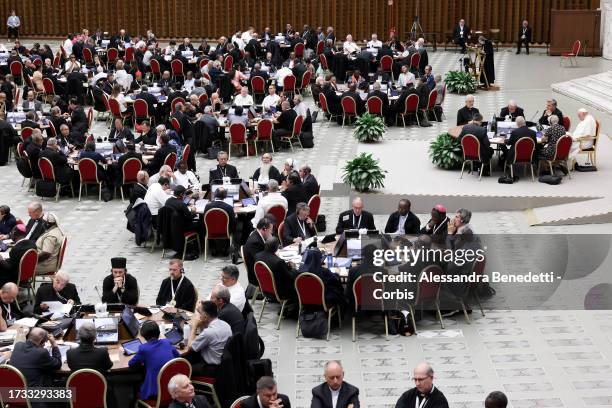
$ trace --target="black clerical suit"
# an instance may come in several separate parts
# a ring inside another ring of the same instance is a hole
[[[347,90],[340,96],[340,100],[342,100],[345,96],[351,97],[355,100],[356,104],[357,114],[359,116],[363,114],[366,111],[365,106],[365,101],[362,100],[358,93],[349,91]]]
[[[277,119],[277,122],[274,126],[274,144],[278,145],[280,137],[288,136],[292,134],[293,130],[294,122],[297,117],[296,111],[292,109],[287,109],[282,111],[280,115]]]
[[[182,277],[175,280],[170,277],[163,280],[160,287],[156,300],[156,304],[162,306],[171,302],[173,298],[173,294],[172,290],[174,290],[175,295],[174,299],[176,308],[190,311],[194,311],[196,300],[196,291],[191,281],[183,274]],[[170,286],[172,283],[172,289]]]
[[[114,294],[112,290],[115,287],[113,275],[111,274],[105,277],[103,281],[102,303],[122,303],[130,305],[135,305],[138,303],[139,291],[136,278],[126,272],[124,281],[124,285],[122,289],[118,289]]]
[[[71,283],[66,283],[66,285],[61,291],[57,292],[53,287],[53,283],[43,283],[38,289],[36,293],[34,305],[34,314],[41,314],[45,312],[40,306],[41,304],[52,301],[55,302],[60,302],[66,304],[69,300],[73,300],[74,304],[80,304],[81,302],[75,285]]]
[[[537,139],[536,132],[532,130],[525,126],[523,126],[512,130],[510,138],[506,141],[506,145],[509,149],[507,159],[510,163],[514,160],[515,154],[515,145],[518,140],[523,137],[527,137],[532,139],[534,143],[534,148],[537,147]],[[534,149],[532,160],[535,160],[538,156]]]
[[[303,179],[302,183],[304,187],[306,195],[306,199],[309,200],[313,196],[319,192],[319,185],[317,179],[311,174],[308,175],[308,176]],[[315,221],[317,220],[312,220]]]
[[[135,183],[132,188],[130,192],[130,199],[129,197],[130,204],[134,204],[138,198],[140,198],[144,200],[144,198],[148,189],[149,188],[145,185],[139,183]]]
[[[40,152],[40,158],[44,157],[50,160],[53,166],[56,181],[62,184],[71,182],[73,171],[71,167],[69,167],[67,159],[63,154],[49,147]]]
[[[284,300],[286,299],[296,301],[297,297],[294,284],[295,284],[295,279],[298,274],[296,270],[289,268],[288,263],[275,254],[264,250],[255,255],[254,262],[260,261],[265,263],[271,270],[275,280],[276,288],[279,297]]]
[[[9,304],[6,304],[0,300],[0,306],[2,317],[9,325],[12,324],[8,321],[13,321],[21,319],[24,316],[18,305],[16,300]]]
[[[248,280],[249,283],[255,286],[260,286],[254,272],[254,268],[255,258],[258,253],[264,250],[265,246],[264,241],[258,230],[252,231],[243,247],[244,260],[245,266],[247,270]]]
[[[530,26],[524,27],[521,25],[518,32],[517,54],[520,54],[522,45],[524,44],[526,49],[526,53],[529,54],[529,44],[532,40],[532,30]]]
[[[87,344],[81,343],[78,347],[70,349],[66,352],[67,364],[71,371],[74,371],[82,369],[92,369],[103,373],[112,368],[113,364],[109,356],[108,350],[105,348],[98,348],[91,344]]]
[[[305,189],[302,183],[297,184],[291,184],[280,194],[286,198],[288,204],[287,213],[286,215],[288,216],[296,212],[296,205],[301,202],[307,203],[307,201]]]
[[[420,227],[420,221],[418,217],[413,213],[410,210],[407,215],[406,219],[404,223],[404,234],[418,234]],[[396,233],[399,229],[399,222],[401,215],[397,210],[389,216],[384,232],[387,233]]]
[[[490,146],[490,142],[488,137],[486,128],[482,126],[475,123],[469,123],[464,126],[458,138],[461,140],[465,135],[470,134],[474,135],[478,139],[480,143],[480,152],[481,158],[483,163],[488,163],[491,158],[493,154],[493,150]]]
[[[9,251],[9,258],[5,260],[0,259],[0,287],[8,282],[19,283],[17,282],[19,271],[19,264],[22,257],[29,249],[37,249],[35,242],[35,240],[26,239],[22,239],[15,244]]]
[[[44,221],[41,219],[33,220],[35,219],[30,219],[26,225],[26,233],[30,235],[25,235],[30,241],[35,242],[45,230]]]
[[[229,324],[232,330],[232,334],[240,333],[244,335],[245,329],[245,321],[244,317],[242,313],[235,305],[231,303],[226,303],[218,312],[218,318],[224,321]]]
[[[173,400],[167,408],[211,408],[211,407],[207,400],[205,396],[199,395],[195,395],[192,400],[191,405],[189,405]]]
[[[153,175],[159,172],[160,168],[164,165],[164,162],[168,154],[172,153],[176,153],[175,147],[169,144],[165,144],[160,147],[155,153],[153,159],[149,162],[147,167],[147,171],[149,175]]]
[[[257,399],[257,395],[253,395],[246,399],[241,401],[240,403],[240,407],[243,408],[258,408],[260,407]],[[291,404],[289,399],[286,395],[278,393],[277,398],[281,399],[283,408],[291,408]]]
[[[312,225],[307,223],[306,220],[302,221],[297,218],[297,213],[293,213],[293,214],[287,217],[284,222],[283,243],[286,245],[293,243],[294,239],[300,237],[298,238],[306,239],[316,235],[316,232],[314,226],[314,222]]]
[[[430,408],[448,408],[449,406],[444,394],[434,386],[432,390],[426,395],[422,396],[415,387],[403,393],[396,403],[395,408],[410,408],[419,407],[421,403],[423,407]],[[422,402],[423,398],[428,400],[424,403]]]
[[[88,127],[88,122],[87,117],[84,111],[83,107],[79,106],[71,113],[71,124],[73,129],[83,134],[87,131]]]
[[[139,143],[143,142],[146,145],[156,145],[157,141],[157,133],[155,129],[151,128],[148,133],[144,134],[145,133],[141,133],[139,137],[134,140],[135,143]]]
[[[38,163],[38,159],[40,158],[40,154],[42,149],[42,146],[36,144],[31,140],[26,147],[26,151],[31,167],[32,171],[32,175],[34,179],[42,179]]]
[[[374,219],[372,214],[366,211],[362,211],[360,216],[356,216],[352,209],[343,212],[339,215],[338,219],[338,223],[336,227],[336,234],[342,234],[344,230],[355,229],[360,229],[375,230],[376,228],[374,223]]]
[[[57,346],[51,348],[51,355],[46,348],[37,346],[29,340],[16,343],[10,358],[10,364],[19,370],[25,378],[28,387],[49,387],[53,385],[53,378],[56,371],[60,369],[62,362],[60,350]]]
[[[344,381],[341,386],[335,408],[347,408],[350,404],[354,408],[360,408],[359,395],[359,389],[356,387]],[[312,399],[310,408],[333,408],[331,391],[329,385],[325,382],[312,389]]]
[[[523,116],[524,118],[524,112],[522,108],[518,107],[516,107],[515,111],[511,113],[509,112],[509,108],[507,107],[503,107],[500,112],[499,117],[503,118],[507,118],[505,117],[509,115],[514,122],[518,116]]]
[[[470,108],[469,108],[465,106],[461,108],[460,108],[457,113],[457,120],[456,124],[457,126],[464,125],[471,121],[476,113],[480,113],[478,109],[474,107]]]
[[[239,178],[238,171],[233,165],[227,164],[222,168],[219,164],[215,167],[210,169],[209,174],[209,182],[215,180],[221,180],[225,177],[234,178]]]
[[[546,113],[546,111],[545,110],[539,120],[539,123],[543,125],[550,125],[548,118],[549,117]],[[556,115],[559,119],[559,125],[563,126],[563,113],[557,108],[555,108],[554,113],[553,111],[552,115]]]
[[[134,136],[133,134],[128,128],[124,127],[120,130],[119,131],[114,127],[113,127],[108,137],[109,141],[119,140],[120,139],[126,141],[134,141]]]

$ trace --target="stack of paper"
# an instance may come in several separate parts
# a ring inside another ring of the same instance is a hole
[[[51,319],[53,320],[62,318],[64,315],[69,314],[72,308],[72,304],[65,304],[58,301],[47,301],[43,302],[48,306],[48,310],[43,315],[47,316],[51,315]]]

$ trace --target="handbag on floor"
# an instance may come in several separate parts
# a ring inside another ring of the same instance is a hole
[[[298,317],[300,325],[300,329],[303,337],[308,338],[323,339],[326,337],[327,329],[327,317],[325,312],[321,311],[316,311],[314,312],[302,312]]]

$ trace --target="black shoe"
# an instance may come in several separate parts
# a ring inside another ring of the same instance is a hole
[[[517,50],[516,55],[519,55],[520,53],[520,51],[518,51]]]
[[[568,175],[569,172],[567,168],[563,166],[558,166],[558,168],[564,175]]]
[[[185,261],[191,261],[199,258],[199,255],[196,253],[187,253],[184,258]]]

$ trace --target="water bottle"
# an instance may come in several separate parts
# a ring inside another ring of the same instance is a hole
[[[491,131],[497,133],[497,119],[495,115],[493,115],[493,117],[491,121]]]
[[[330,252],[327,256],[327,268],[330,269],[333,267],[333,257],[331,253]]]
[[[185,344],[187,344],[189,339],[191,330],[191,326],[189,324],[185,323],[183,327],[183,337]]]

